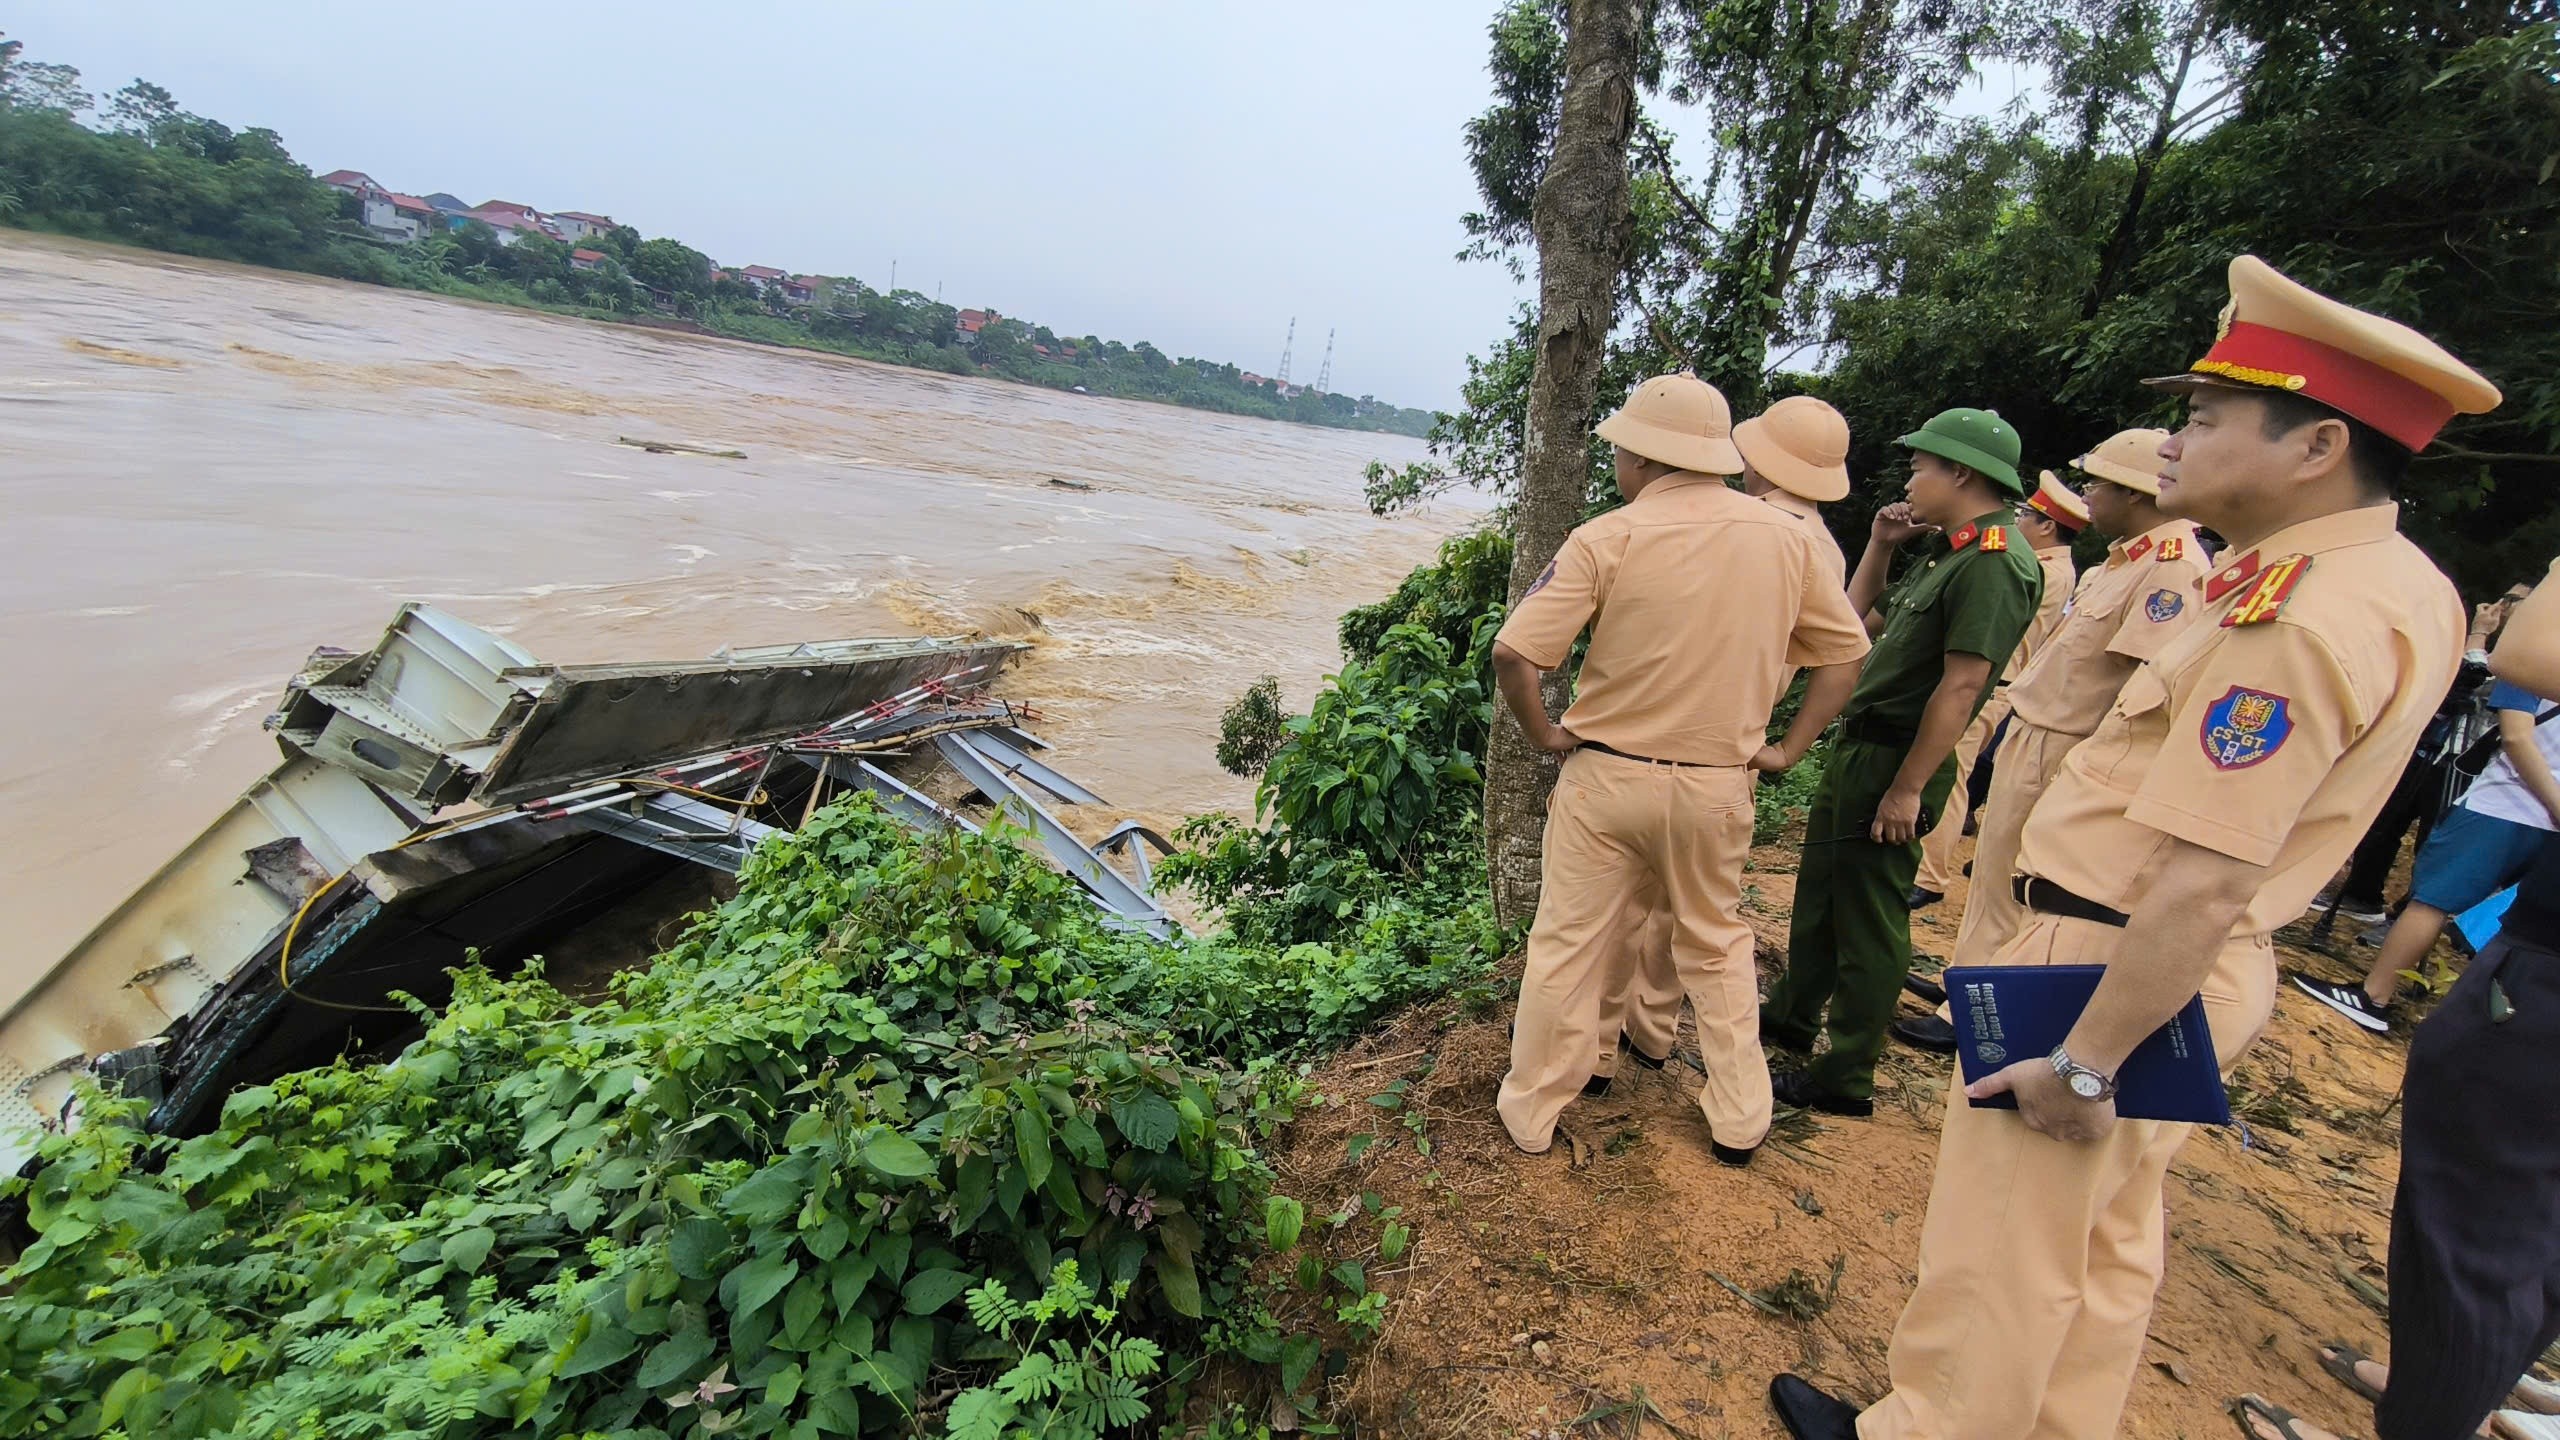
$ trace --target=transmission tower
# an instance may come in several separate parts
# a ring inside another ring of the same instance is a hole
[[[1329,326],[1325,352],[1314,388],[1320,394],[1330,393],[1330,373],[1335,331]]]
[[[1278,369],[1277,380],[1282,387],[1288,386],[1289,380],[1294,342],[1294,317],[1292,317],[1284,344],[1284,348]]]

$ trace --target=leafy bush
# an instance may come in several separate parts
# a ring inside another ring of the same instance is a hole
[[[1381,637],[1374,660],[1348,663],[1317,696],[1308,715],[1288,722],[1289,741],[1270,759],[1256,805],[1275,819],[1286,848],[1327,840],[1360,852],[1379,867],[1408,871],[1418,861],[1423,838],[1451,815],[1475,805],[1482,780],[1477,765],[1492,719],[1490,689],[1478,668],[1461,664],[1448,641],[1420,624],[1398,624]]]
[[[1043,1312],[1090,1322],[1069,1349],[1085,1373],[1071,1413],[1119,1426],[1162,1387],[1117,1324],[1148,1329],[1147,1346],[1198,1348],[1199,1318],[1235,1304],[1268,1179],[1251,1143],[1290,1103],[1261,1067],[1194,1064],[1117,1016],[1168,1014],[1177,1001],[1152,987],[1190,973],[1177,949],[1148,971],[1129,939],[1102,933],[1069,882],[996,837],[914,837],[856,798],[760,848],[733,898],[602,1004],[575,1007],[539,979],[462,974],[451,1006],[393,1063],[306,1071],[233,1096],[214,1132],[179,1142],[140,1133],[134,1103],[95,1096],[80,1132],[47,1139],[26,1196],[36,1236],[0,1297],[0,1434],[244,1437],[612,1434],[634,1437],[889,1435],[940,1419],[1003,1428],[1002,1408],[1053,1401],[1023,1374],[1040,1345],[1020,1325]]]
[[[1764,779],[1755,791],[1755,809],[1752,842],[1755,846],[1775,844],[1786,838],[1789,827],[1803,823],[1820,782],[1829,756],[1829,741],[1817,742],[1802,761],[1776,779]]]
[[[1501,614],[1506,607],[1513,548],[1508,531],[1493,529],[1454,536],[1442,544],[1435,564],[1415,568],[1388,599],[1347,611],[1339,623],[1339,637],[1347,659],[1358,663],[1375,659],[1388,631],[1398,624],[1417,624],[1436,634],[1457,653],[1466,655],[1481,669],[1489,664],[1491,630],[1479,630],[1484,618]]]
[[[1259,777],[1287,737],[1278,677],[1266,674],[1245,692],[1222,716],[1216,758],[1221,767],[1231,774],[1249,778]]]

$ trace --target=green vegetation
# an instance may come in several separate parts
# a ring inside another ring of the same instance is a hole
[[[452,1003],[396,1061],[310,1070],[234,1095],[214,1132],[177,1142],[140,1133],[135,1103],[94,1096],[76,1135],[47,1139],[32,1182],[13,1179],[37,1234],[0,1297],[0,1432],[14,1435],[807,1437],[825,1435],[1097,1436],[1173,1410],[1207,1354],[1228,1353],[1305,1375],[1313,1341],[1278,1333],[1249,1264],[1299,1243],[1254,1146],[1302,1097],[1279,1060],[1345,1039],[1412,994],[1482,974],[1494,939],[1386,905],[1329,947],[1154,941],[1103,930],[1071,884],[1001,837],[913,835],[857,798],[759,849],[733,898],[598,1004],[574,1005],[539,978],[463,973]],[[1367,1292],[1322,1267],[1308,1288],[1356,1313]]]
[[[2209,345],[2229,259],[2245,250],[2340,298],[2414,324],[2503,386],[2507,402],[2491,416],[2457,419],[2405,486],[2404,527],[2475,597],[2539,572],[2560,546],[2560,398],[2544,356],[2560,313],[2560,23],[2539,0],[2220,0],[2111,0],[2031,14],[1976,1],[1833,0],[1801,7],[1674,0],[1652,9],[1631,165],[1638,236],[1620,276],[1621,317],[1600,384],[1603,411],[1644,375],[1690,367],[1722,386],[1743,415],[1782,393],[1818,393],[1850,417],[1862,492],[1828,514],[1854,554],[1869,512],[1902,482],[1890,439],[1945,404],[1992,406],[2019,425],[2032,466],[2058,466],[2119,427],[2170,423],[2178,407],[2137,380],[2182,369]],[[1466,128],[1484,209],[1466,219],[1480,256],[1523,267],[1529,215],[1562,98],[1560,4],[1518,0],[1490,28],[1491,107]],[[1373,502],[1390,507],[1460,482],[1516,494],[1535,330],[1526,314],[1471,365],[1462,408],[1434,427],[1432,469],[1372,472]],[[1943,103],[1971,63],[2037,65],[2051,82],[1992,120],[1954,120]],[[1594,503],[1613,499],[1602,447],[1593,447]]]
[[[317,182],[270,129],[239,130],[181,111],[167,91],[139,80],[99,107],[71,67],[25,60],[18,42],[0,39],[0,224],[609,320],[666,316],[719,335],[962,374],[992,374],[1030,384],[1317,425],[1423,436],[1435,417],[1376,400],[1250,383],[1233,364],[1168,356],[1150,344],[1058,336],[1039,324],[992,316],[973,338],[959,331],[959,311],[911,291],[879,292],[851,278],[828,278],[806,304],[716,272],[710,258],[670,238],[647,238],[626,226],[580,242],[605,258],[573,265],[572,247],[530,231],[507,243],[477,220],[402,246],[365,229],[358,201]]]

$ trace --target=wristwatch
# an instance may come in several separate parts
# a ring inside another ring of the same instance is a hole
[[[2112,1099],[2116,1088],[2113,1077],[2074,1061],[2058,1044],[2048,1058],[2055,1073],[2077,1097],[2092,1103]]]

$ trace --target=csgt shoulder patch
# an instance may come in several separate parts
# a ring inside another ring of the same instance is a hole
[[[2252,767],[2277,753],[2294,728],[2287,696],[2235,685],[2207,709],[2200,726],[2200,741],[2206,756],[2219,770],[2234,770]]]
[[[2185,604],[2183,595],[2176,590],[2165,588],[2153,591],[2148,598],[2145,607],[2148,618],[2155,623],[2167,622],[2182,613]]]

